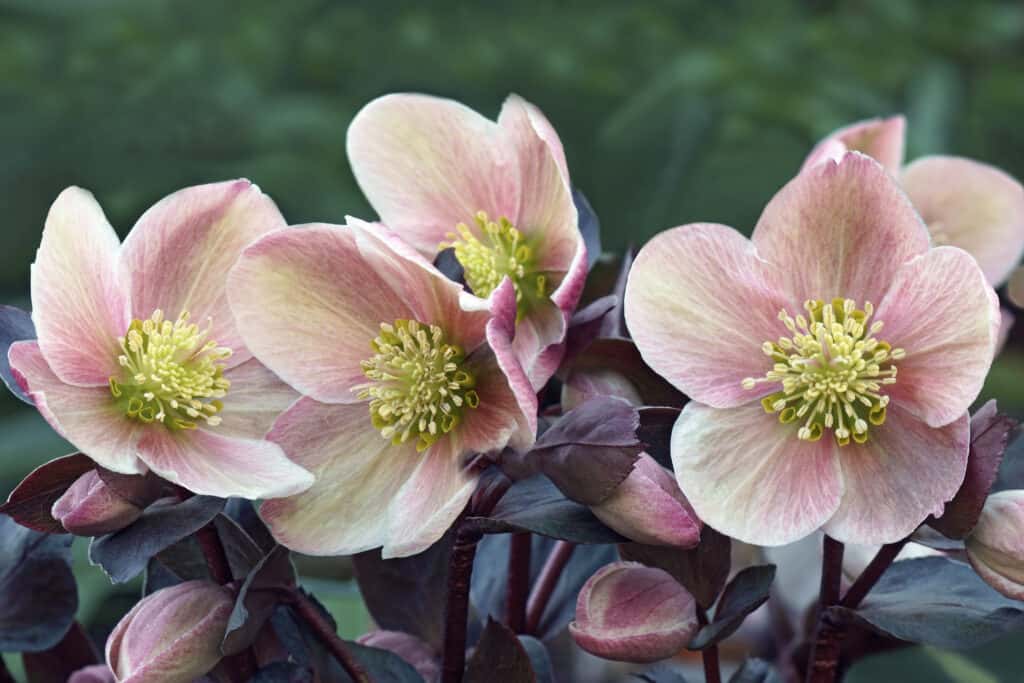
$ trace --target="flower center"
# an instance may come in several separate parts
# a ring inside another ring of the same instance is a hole
[[[149,319],[132,321],[125,336],[119,339],[122,354],[117,358],[124,370],[120,378],[113,376],[109,379],[110,390],[116,402],[128,417],[148,423],[160,422],[173,429],[195,429],[199,419],[214,427],[220,423],[221,398],[226,395],[231,383],[223,377],[224,361],[232,354],[230,349],[218,346],[217,342],[208,339],[209,328],[201,330],[193,323],[189,323],[189,314],[186,310],[173,322],[163,319],[163,312],[157,308]]]
[[[463,267],[466,282],[475,295],[486,298],[497,288],[506,276],[512,279],[516,292],[518,318],[533,304],[548,295],[546,274],[535,272],[533,249],[507,218],[503,217],[497,222],[491,221],[485,212],[479,211],[474,218],[476,231],[462,223],[457,224],[455,233],[448,233],[449,242],[441,243],[440,249],[453,248],[456,258]]]
[[[370,399],[369,409],[373,425],[396,446],[417,437],[417,451],[423,451],[458,426],[466,407],[475,408],[479,405],[474,376],[464,368],[465,354],[459,346],[446,343],[443,330],[435,325],[427,325],[414,320],[399,319],[393,324],[381,323],[381,334],[370,343],[375,355],[362,362],[363,374],[372,381],[354,388],[360,399]]]
[[[780,423],[804,422],[797,433],[800,440],[817,441],[829,428],[839,446],[866,442],[871,425],[878,426],[884,423],[889,397],[881,393],[883,386],[896,383],[897,369],[893,362],[905,357],[904,351],[876,338],[883,326],[881,320],[868,324],[875,308],[867,301],[862,309],[857,309],[854,300],[836,298],[829,305],[820,300],[809,300],[803,305],[809,316],[797,315],[795,319],[784,310],[779,313],[779,318],[793,336],[780,338],[775,342],[765,341],[762,351],[775,362],[763,378],[745,378],[741,385],[748,390],[763,382],[781,383],[783,389],[761,399],[766,412],[777,413]]]

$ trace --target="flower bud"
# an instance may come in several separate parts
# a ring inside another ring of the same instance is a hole
[[[977,524],[965,542],[968,559],[975,570],[988,584],[1007,597],[1019,600],[1024,599],[1024,490],[1009,490],[992,494],[987,499]]]
[[[193,580],[162,589],[144,598],[119,622],[107,641],[106,652],[107,662],[118,683],[188,683],[204,675],[216,666],[221,658],[220,647],[235,600],[227,588],[205,580]]]
[[[115,683],[115,678],[109,667],[104,664],[87,666],[72,673],[67,683]]]
[[[617,562],[602,567],[585,583],[578,596],[575,621],[570,624],[570,633],[579,646],[590,653],[606,659],[639,663],[655,661],[670,657],[685,647],[699,627],[694,597],[665,571],[633,562]]]
[[[562,386],[561,403],[563,411],[569,411],[590,399],[601,396],[608,396],[620,398],[635,406],[643,405],[643,401],[637,387],[622,374],[614,370],[601,368],[590,368],[572,370]]]
[[[101,479],[97,471],[93,469],[80,476],[52,506],[51,515],[62,524],[68,532],[81,536],[97,536],[120,530],[137,520],[142,512],[140,508],[119,495]]]
[[[412,666],[420,675],[426,683],[432,683],[440,678],[440,668],[437,655],[428,644],[419,638],[405,632],[385,630],[375,630],[360,637],[356,640],[360,644],[389,651],[395,654]]]
[[[646,453],[641,453],[629,475],[606,500],[592,507],[594,514],[604,523],[627,538],[640,543],[687,548],[695,546],[699,542],[701,523],[680,489],[674,476]]]

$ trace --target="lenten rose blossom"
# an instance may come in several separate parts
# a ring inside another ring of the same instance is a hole
[[[1024,600],[1024,509],[1024,490],[1005,490],[990,495],[986,501],[978,522],[965,542],[967,558],[979,575],[990,585],[1002,594],[1015,600]]]
[[[272,201],[250,182],[240,180],[186,188],[156,203],[138,221],[122,245],[93,195],[75,186],[62,191],[49,212],[32,272],[31,292],[37,340],[14,343],[8,352],[13,373],[43,416],[56,431],[100,465],[117,473],[138,474],[149,470],[198,494],[258,498],[297,493],[312,484],[312,475],[289,460],[279,446],[263,439],[277,415],[299,396],[253,357],[240,338],[226,299],[227,272],[244,247],[259,236],[286,224]]]
[[[372,101],[357,114],[348,130],[347,149],[354,176],[383,222],[432,261],[442,249],[452,248],[472,292],[486,299],[507,276],[515,286],[519,321],[515,339],[516,353],[536,390],[551,377],[561,360],[568,318],[580,298],[587,270],[587,251],[580,233],[563,147],[552,125],[535,106],[514,95],[507,98],[496,123],[455,101],[417,94],[391,94]]]
[[[231,304],[244,339],[255,355],[304,396],[278,419],[267,438],[281,445],[294,460],[316,474],[316,484],[299,496],[265,502],[259,511],[280,543],[304,553],[323,555],[350,554],[382,546],[384,557],[411,555],[426,549],[450,527],[476,486],[477,474],[465,466],[468,457],[507,446],[527,447],[536,432],[536,397],[510,346],[517,306],[512,282],[505,280],[487,301],[468,294],[386,228],[350,218],[345,226],[318,224],[273,232],[246,249],[230,274]]]
[[[630,275],[625,298],[626,321],[647,364],[692,398],[674,425],[671,447],[675,472],[682,490],[700,518],[715,529],[752,544],[777,545],[792,542],[820,528],[838,541],[878,545],[903,538],[956,494],[965,474],[968,452],[968,407],[977,395],[992,360],[999,322],[998,301],[975,260],[966,251],[950,246],[931,247],[927,229],[900,188],[876,161],[857,152],[807,170],[785,186],[766,206],[750,240],[725,225],[693,224],[661,232],[640,251]]]

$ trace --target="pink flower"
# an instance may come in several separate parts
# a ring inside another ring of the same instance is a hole
[[[260,512],[281,544],[306,553],[323,555],[350,554],[381,546],[385,556],[412,555],[426,548],[445,532],[463,508],[476,483],[476,475],[465,467],[468,456],[513,445],[528,446],[535,432],[536,396],[511,350],[516,298],[510,281],[500,285],[488,302],[466,293],[387,229],[350,218],[346,226],[316,225],[276,231],[246,249],[230,276],[232,307],[246,343],[260,360],[305,396],[279,418],[268,437],[316,475],[316,484],[299,496],[264,503]]]
[[[15,343],[8,352],[12,370],[41,413],[56,431],[102,466],[119,473],[154,472],[199,494],[254,498],[293,494],[311,485],[311,475],[287,459],[280,447],[263,439],[273,419],[298,396],[256,360],[242,342],[226,300],[227,271],[247,243],[285,223],[273,202],[246,180],[186,188],[160,201],[142,216],[122,245],[92,194],[74,186],[61,193],[50,210],[32,272],[32,305],[38,340]]]
[[[904,537],[955,495],[965,475],[968,450],[968,407],[979,392],[992,359],[999,322],[998,301],[975,260],[960,248],[931,247],[928,232],[905,195],[880,165],[862,154],[851,153],[803,172],[767,204],[750,240],[722,225],[692,224],[658,234],[638,255],[626,286],[625,320],[647,364],[692,398],[673,427],[672,460],[680,486],[699,517],[713,528],[752,544],[779,545],[794,541],[821,527],[839,541],[867,544],[889,543]]]
[[[976,258],[990,284],[997,287],[1005,281],[1024,253],[1024,189],[1016,180],[997,168],[965,158],[939,155],[922,157],[904,166],[905,129],[907,123],[902,115],[888,118],[862,121],[833,132],[815,147],[804,162],[804,171],[828,159],[838,160],[848,151],[860,151],[876,159],[896,178],[929,228],[934,245],[949,245],[962,248]]]
[[[84,536],[97,536],[117,531],[131,524],[141,516],[142,509],[130,501],[123,498],[112,488],[103,481],[96,470],[92,469],[79,477],[53,505],[51,513],[69,533]]]
[[[496,123],[457,102],[423,95],[393,94],[372,101],[357,114],[348,131],[347,148],[355,177],[382,221],[430,260],[449,245],[465,271],[466,282],[475,295],[487,298],[507,276],[513,279],[519,316],[514,348],[534,387],[539,389],[555,371],[563,352],[562,344],[568,320],[581,295],[587,269],[587,254],[578,226],[564,153],[556,131],[536,107],[514,95],[507,99]]]
[[[988,497],[977,524],[965,542],[968,559],[975,570],[986,582],[1002,594],[1013,599],[1024,600],[1024,520],[1024,490],[1008,490],[992,494]]]

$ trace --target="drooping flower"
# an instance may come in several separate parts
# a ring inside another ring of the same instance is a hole
[[[921,157],[906,165],[904,155],[906,122],[903,116],[857,122],[832,133],[815,147],[804,162],[804,170],[830,159],[840,159],[847,151],[859,151],[873,157],[895,176],[928,227],[935,246],[948,245],[962,248],[976,258],[990,284],[997,287],[1005,281],[1024,253],[1024,189],[1015,179],[995,167],[962,157],[938,155]]]
[[[965,542],[968,560],[980,576],[990,585],[1002,594],[1013,599],[1024,600],[1024,509],[1024,490],[1007,490],[989,495],[976,526]]]
[[[51,513],[69,533],[84,536],[97,536],[117,531],[131,524],[141,516],[143,510],[134,503],[124,498],[102,480],[97,471],[93,469],[80,476],[54,504]]]
[[[315,225],[274,232],[247,248],[230,274],[231,304],[245,341],[256,356],[304,396],[278,419],[268,437],[282,446],[293,459],[316,474],[316,483],[302,495],[265,502],[260,512],[281,544],[312,555],[350,554],[381,546],[385,556],[411,555],[426,548],[447,530],[474,491],[477,476],[465,467],[468,456],[502,448],[507,444],[528,447],[536,430],[536,397],[511,348],[516,299],[510,280],[499,286],[488,302],[466,293],[387,229],[350,218],[346,226]]]
[[[506,276],[512,280],[516,291],[518,319],[514,348],[535,389],[541,387],[554,372],[563,352],[562,344],[568,320],[581,295],[587,269],[587,252],[578,228],[564,152],[554,128],[536,107],[513,95],[506,100],[496,123],[455,101],[415,94],[392,94],[371,101],[357,114],[348,131],[347,150],[355,177],[382,221],[432,261],[441,250],[451,248],[463,269],[466,284],[477,297],[489,297]]]
[[[263,439],[276,416],[298,396],[253,357],[241,340],[228,306],[225,290],[228,270],[244,247],[258,236],[286,224],[272,201],[246,180],[186,188],[158,202],[141,217],[122,245],[91,193],[72,187],[61,193],[49,212],[32,274],[33,317],[39,340],[15,343],[8,352],[12,370],[38,409],[55,430],[104,468],[133,475],[149,470],[198,494],[255,498],[292,494],[311,485],[311,474],[289,461],[280,447]]]
[[[869,544],[893,542],[905,536],[955,495],[964,477],[968,453],[968,407],[979,392],[992,359],[999,322],[998,301],[975,260],[963,250],[947,246],[931,248],[928,232],[905,195],[877,162],[856,152],[801,173],[767,204],[750,240],[727,226],[694,223],[658,234],[638,255],[626,287],[626,321],[647,363],[691,398],[672,430],[672,457],[679,484],[699,517],[713,528],[752,544],[777,545],[795,541],[820,527],[839,541]]]

